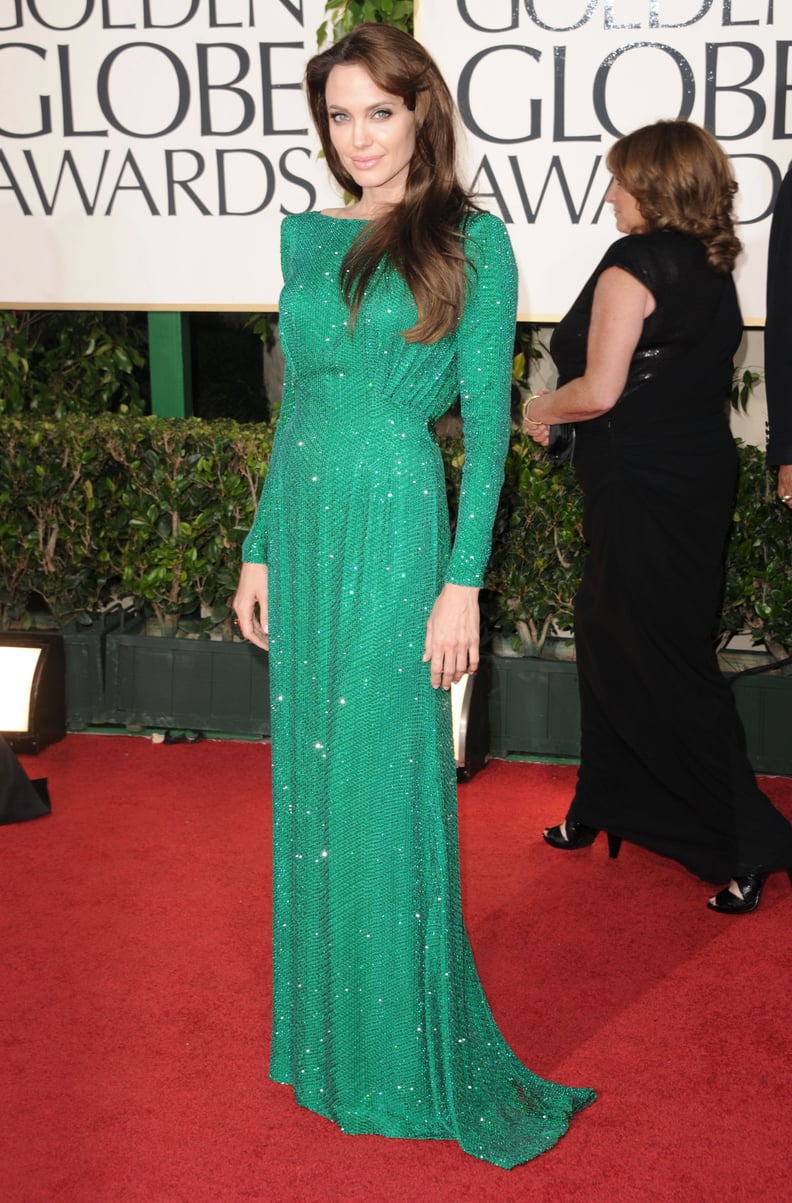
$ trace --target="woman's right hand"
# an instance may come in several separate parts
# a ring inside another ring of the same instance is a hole
[[[245,639],[264,650],[269,650],[268,605],[268,565],[248,562],[242,564],[237,590],[232,605],[238,621],[239,630]]]
[[[779,499],[792,510],[792,465],[781,465],[778,470],[777,492]]]

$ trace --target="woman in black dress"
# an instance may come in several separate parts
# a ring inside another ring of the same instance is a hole
[[[731,690],[718,669],[713,640],[721,601],[724,554],[734,500],[739,461],[726,417],[735,353],[743,327],[731,271],[741,247],[733,228],[732,205],[736,187],[727,158],[713,137],[692,123],[671,120],[644,127],[616,142],[607,160],[614,179],[608,194],[622,238],[612,245],[552,338],[551,350],[559,370],[559,388],[528,400],[524,423],[536,440],[546,445],[551,424],[575,423],[574,465],[584,493],[584,533],[590,548],[574,610],[582,726],[581,758],[576,791],[565,821],[545,831],[546,842],[561,850],[587,847],[603,829],[615,856],[622,837],[676,860],[707,881],[730,883],[708,902],[711,909],[731,915],[755,910],[768,872],[792,866],[792,828],[755,784]]]

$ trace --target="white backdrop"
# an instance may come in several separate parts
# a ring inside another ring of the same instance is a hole
[[[324,13],[324,0],[0,0],[0,223],[3,231],[0,307],[253,308],[275,307],[280,287],[278,239],[282,215],[333,202],[325,167],[318,157],[299,83]]]
[[[299,83],[324,13],[324,0],[0,0],[0,218],[3,234],[0,307],[274,308],[280,287],[278,232],[282,214],[337,202],[311,134]],[[507,221],[522,269],[521,316],[550,321],[562,314],[616,231],[602,197],[609,183],[603,157],[617,134],[661,116],[686,115],[712,126],[733,158],[741,187],[741,234],[749,250],[737,274],[746,322],[761,321],[770,204],[792,151],[792,0],[419,0],[417,32],[437,59],[462,107],[469,174],[486,205]]]
[[[417,33],[438,62],[459,101],[467,131],[468,169],[485,205],[508,222],[521,270],[520,314],[539,320],[555,320],[564,313],[606,247],[618,235],[603,199],[609,180],[603,158],[618,135],[657,119],[685,116],[712,129],[732,157],[740,188],[740,235],[747,249],[736,274],[746,325],[763,319],[766,248],[772,199],[792,153],[792,0],[421,0]]]

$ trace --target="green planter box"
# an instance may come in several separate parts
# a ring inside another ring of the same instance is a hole
[[[489,703],[490,755],[498,757],[514,754],[577,758],[580,750],[579,708],[575,662],[525,657],[503,657],[494,655],[489,657],[492,679]],[[749,759],[756,772],[773,775],[792,776],[792,674],[786,669],[777,673],[741,677],[733,682],[736,704],[745,729]]]
[[[733,688],[738,711],[746,731],[749,758],[755,771],[771,775],[792,776],[792,676],[788,670],[780,670],[775,675],[745,676],[734,681]]]
[[[101,725],[107,722],[105,691],[106,638],[108,633],[123,630],[126,617],[122,610],[89,616],[82,620],[75,620],[65,625],[60,632],[63,638],[66,668],[66,718],[68,731],[78,731],[92,725]]]
[[[157,727],[190,729],[230,734],[268,736],[270,732],[268,655],[246,643],[155,637],[136,631],[108,635],[105,686],[107,722],[128,727]]]
[[[512,754],[530,754],[566,758],[577,758],[580,747],[580,720],[576,665],[570,661],[523,657],[505,657],[494,655],[487,657],[491,671],[489,720],[490,724],[490,754],[499,758]]]

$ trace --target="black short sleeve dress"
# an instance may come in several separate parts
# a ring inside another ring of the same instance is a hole
[[[738,875],[792,865],[792,829],[757,786],[746,755],[744,735],[730,689],[717,665],[713,639],[722,595],[724,554],[734,503],[738,464],[727,416],[733,357],[741,336],[742,322],[732,277],[709,268],[701,241],[675,231],[626,236],[612,245],[553,336],[551,349],[563,383],[584,373],[593,294],[601,273],[615,266],[635,276],[651,291],[657,306],[645,322],[622,396],[608,414],[577,425],[574,463],[584,494],[584,533],[590,548],[574,612],[581,702],[582,744],[577,790],[568,816],[673,858],[707,881],[722,882]]]

